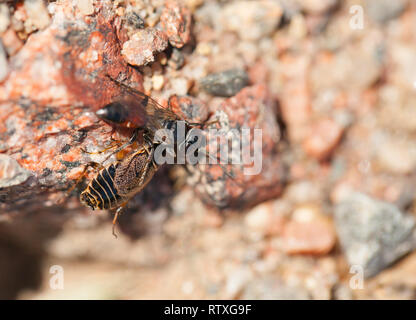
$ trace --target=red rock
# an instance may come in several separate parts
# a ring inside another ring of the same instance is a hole
[[[295,211],[295,219],[287,223],[284,229],[283,236],[283,247],[287,254],[304,254],[321,255],[329,253],[336,243],[336,238],[334,228],[327,218],[316,212],[314,208],[305,207],[307,208],[298,209],[304,211],[297,216]]]
[[[128,63],[133,65],[140,66],[145,65],[149,63],[154,61],[154,57],[156,53],[160,52],[166,49],[168,42],[167,36],[162,32],[156,29],[147,28],[142,30],[137,31],[130,39],[123,44],[122,54]]]
[[[55,3],[55,14],[59,14],[62,19],[56,19],[44,30],[31,34],[22,48],[9,60],[10,74],[0,88],[0,138],[2,152],[11,154],[23,169],[29,171],[32,177],[24,181],[20,185],[1,189],[7,196],[7,202],[14,202],[22,190],[33,196],[46,190],[53,191],[67,189],[71,186],[70,181],[78,178],[81,170],[73,171],[88,162],[89,158],[81,149],[100,148],[108,144],[112,128],[104,123],[98,121],[93,112],[107,103],[120,93],[120,88],[108,79],[107,75],[121,79],[126,83],[142,90],[142,78],[140,73],[126,63],[123,58],[113,22],[116,17],[107,6],[110,2],[104,1],[96,5],[97,15],[80,20],[72,15],[71,4],[63,1]]]
[[[310,136],[306,139],[303,145],[305,152],[309,155],[319,160],[323,160],[329,156],[335,148],[339,142],[342,136],[343,132],[343,128],[339,124],[334,121],[330,119],[322,119],[312,127]]]
[[[278,204],[272,201],[270,201],[260,204],[247,213],[245,219],[245,223],[248,228],[265,236],[272,235],[281,235],[284,229],[284,226],[286,222],[285,213],[281,209]]]
[[[1,39],[6,50],[9,56],[16,54],[16,53],[23,45],[22,41],[18,38],[15,32],[12,28],[9,28],[8,30],[4,32]]]
[[[205,103],[197,98],[189,96],[177,96],[175,95],[170,97],[168,103],[170,107],[181,119],[185,119],[190,122],[199,123],[203,123],[207,120],[208,116],[208,108]]]
[[[120,74],[138,89],[142,89],[142,79],[139,73],[125,63],[120,53],[120,46],[112,24],[115,18],[112,14],[107,15],[104,4],[98,7],[102,11],[98,15],[83,22],[74,23],[74,17],[65,13],[67,3],[63,3],[61,7],[57,5],[55,10],[64,12],[68,28],[61,29],[62,21],[56,20],[45,30],[32,34],[18,54],[10,59],[10,73],[7,81],[4,86],[0,88],[0,101],[18,99],[22,97],[27,97],[41,105],[50,104],[55,106],[74,105],[81,103],[90,107],[95,110],[107,103],[116,95],[120,93],[120,89],[108,79],[107,74],[116,79]]]
[[[233,129],[250,128],[251,132],[250,143],[244,146],[245,150],[253,151],[253,128],[261,129],[262,135],[261,147],[262,151],[261,157],[262,159],[260,171],[256,174],[251,175],[247,174],[247,169],[253,169],[252,165],[243,164],[225,165],[228,174],[219,165],[202,165],[195,167],[188,166],[193,173],[189,180],[194,185],[197,193],[205,203],[221,208],[230,207],[236,207],[240,208],[247,207],[277,196],[281,193],[286,171],[282,162],[279,158],[277,147],[280,140],[280,129],[277,123],[273,103],[269,98],[266,87],[262,85],[256,85],[242,90],[235,96],[226,100],[207,121],[219,120],[219,123],[211,126],[227,132]],[[212,144],[213,140],[208,135],[208,144]],[[256,160],[260,158],[257,153]]]
[[[170,44],[175,47],[180,48],[190,41],[191,21],[191,13],[187,7],[180,5],[180,2],[173,0],[167,0],[160,19],[161,21],[162,30],[165,32],[168,37]]]

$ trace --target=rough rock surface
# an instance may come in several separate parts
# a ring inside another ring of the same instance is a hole
[[[241,164],[232,164],[221,167],[217,165],[197,165],[197,168],[188,168],[194,173],[189,180],[195,185],[195,189],[202,197],[205,202],[221,208],[232,207],[246,207],[277,196],[281,193],[285,176],[285,166],[283,162],[278,160],[278,144],[280,140],[280,129],[266,88],[261,85],[245,88],[233,97],[223,102],[208,121],[218,121],[219,123],[213,125],[224,138],[220,143],[227,143],[231,150],[233,136],[229,132],[233,129],[247,128],[251,131],[248,141],[241,140],[241,154],[245,153],[251,155],[252,162],[241,160]],[[217,144],[217,136],[207,136],[207,145]],[[254,129],[260,129],[261,138],[255,138]],[[260,146],[261,154],[255,148],[255,142]],[[227,161],[232,162],[234,156],[232,153]],[[216,158],[221,159],[219,150]],[[241,134],[238,129],[235,134]],[[252,174],[246,174],[249,170]]]
[[[391,204],[378,201],[362,194],[353,194],[340,203],[337,207],[335,213],[335,220],[340,240],[345,252],[350,265],[357,265],[362,267],[366,276],[373,276],[412,250],[416,247],[416,240],[415,221],[413,217],[404,215],[398,208]]]

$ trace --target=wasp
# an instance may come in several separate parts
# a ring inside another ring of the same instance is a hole
[[[99,165],[101,167],[94,177],[87,186],[80,196],[80,200],[84,205],[88,206],[92,209],[116,209],[115,215],[113,221],[113,235],[117,237],[114,230],[115,225],[119,214],[124,207],[132,197],[143,189],[150,181],[158,168],[157,164],[153,160],[154,146],[145,145],[124,158],[108,165],[106,167]]]
[[[110,156],[121,151],[136,142],[139,132],[143,131],[144,144],[126,156],[105,167],[96,163],[91,163],[85,167],[84,173],[89,166],[100,167],[94,178],[89,183],[80,196],[80,201],[94,210],[116,209],[113,221],[113,235],[116,236],[114,229],[118,215],[130,199],[147,185],[159,167],[154,160],[154,150],[160,142],[153,140],[158,129],[164,129],[172,131],[175,138],[174,144],[176,144],[176,132],[178,123],[181,119],[171,110],[163,107],[150,97],[114,79],[109,78],[122,88],[122,94],[113,101],[95,112],[99,118],[117,128],[129,128],[134,132],[129,141],[121,145],[116,143],[117,148]],[[197,123],[190,123],[185,121],[187,131],[193,127],[204,125]],[[190,141],[185,141],[185,148],[192,144],[196,140]],[[100,153],[114,147],[112,146],[101,151]]]

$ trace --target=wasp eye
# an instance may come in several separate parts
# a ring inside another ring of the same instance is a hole
[[[96,115],[101,119],[115,123],[122,123],[126,121],[126,113],[125,106],[122,104],[118,102],[115,102],[108,104],[101,109],[97,111],[96,110]]]

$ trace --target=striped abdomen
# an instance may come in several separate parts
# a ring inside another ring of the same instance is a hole
[[[115,208],[121,205],[123,201],[123,199],[118,193],[114,185],[114,179],[116,170],[117,162],[105,168],[100,170],[94,179],[90,182],[85,190],[81,193],[80,198],[81,202],[82,202],[93,209],[98,209],[102,210]]]

